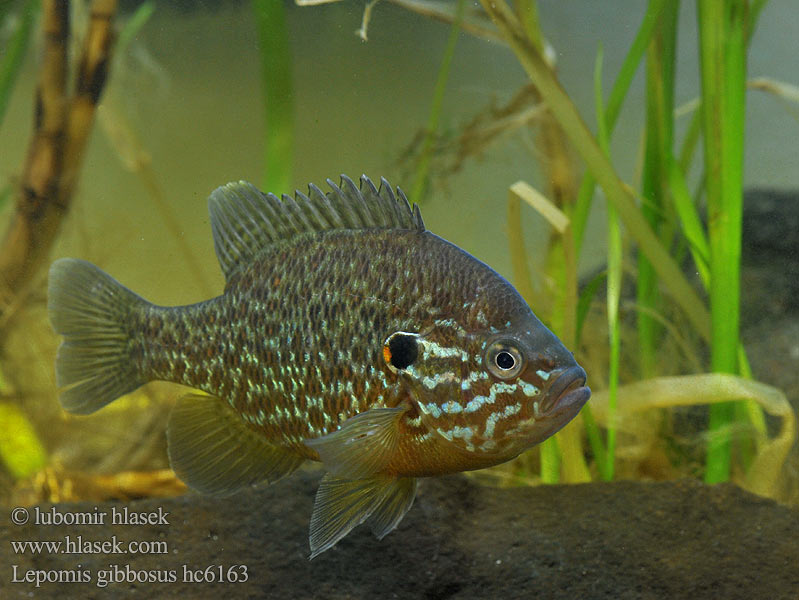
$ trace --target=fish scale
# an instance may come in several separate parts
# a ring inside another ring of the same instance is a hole
[[[227,281],[222,296],[183,307],[159,307],[144,300],[89,263],[70,258],[54,262],[50,274],[48,306],[54,329],[64,337],[55,366],[63,407],[85,415],[152,380],[174,381],[204,392],[184,395],[176,404],[167,427],[170,461],[177,474],[196,490],[227,495],[244,486],[279,479],[308,459],[322,461],[328,472],[321,481],[312,517],[310,540],[312,557],[332,546],[357,524],[367,520],[379,538],[393,529],[413,503],[417,478],[480,468],[504,462],[556,432],[575,416],[589,396],[584,373],[568,350],[535,316],[512,286],[488,266],[427,230],[417,207],[411,207],[400,190],[395,194],[384,179],[378,189],[364,176],[359,186],[346,177],[326,195],[316,185],[292,198],[263,194],[245,181],[220,187],[209,198],[214,246]]]

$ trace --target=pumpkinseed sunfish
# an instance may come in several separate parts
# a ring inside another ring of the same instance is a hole
[[[483,468],[508,461],[557,432],[574,417],[589,398],[585,373],[562,343],[537,318],[514,288],[487,265],[427,230],[417,205],[412,208],[399,187],[396,194],[383,178],[379,190],[364,175],[359,186],[343,175],[339,186],[327,179],[331,193],[310,184],[308,196],[297,191],[294,198],[263,193],[247,182],[230,183],[215,190],[208,199],[215,250],[227,281],[223,295],[197,304],[167,308],[149,303],[88,262],[65,257],[50,268],[48,308],[53,329],[63,337],[54,367],[62,405],[70,413],[89,414],[153,379],[175,382],[204,391],[179,398],[167,424],[169,455],[175,473],[193,489],[210,494],[229,494],[251,484],[274,481],[292,472],[307,459],[321,461],[327,470],[317,493],[310,525],[311,558],[333,546],[354,527],[366,521],[379,539],[394,529],[414,502],[418,478]]]

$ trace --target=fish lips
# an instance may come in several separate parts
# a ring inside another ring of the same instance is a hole
[[[521,433],[520,438],[523,442],[525,449],[542,442],[556,433],[569,423],[579,412],[591,396],[590,389],[584,385],[586,380],[586,375],[583,369],[578,366],[573,366],[552,373],[553,379],[551,384],[544,394],[543,399],[538,402],[535,414]]]
[[[547,391],[545,399],[541,407],[542,416],[548,419],[556,419],[565,418],[564,425],[576,415],[590,398],[591,390],[585,385],[586,379],[586,372],[579,366],[573,366],[563,370],[552,383]]]

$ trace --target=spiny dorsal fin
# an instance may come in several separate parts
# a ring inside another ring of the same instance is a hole
[[[310,184],[307,196],[296,190],[294,198],[284,194],[281,199],[271,193],[265,194],[246,181],[232,182],[218,188],[209,196],[209,208],[216,253],[227,280],[243,264],[249,263],[266,245],[304,233],[337,229],[368,229],[375,228],[426,231],[418,205],[412,208],[402,190],[398,188],[396,197],[389,183],[381,177],[379,190],[365,174],[360,180],[360,188],[349,178],[342,174],[340,186],[330,180],[326,180],[332,191],[325,195],[316,185]]]

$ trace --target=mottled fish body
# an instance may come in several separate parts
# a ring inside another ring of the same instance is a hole
[[[418,477],[482,468],[504,462],[555,433],[577,414],[590,395],[583,372],[567,349],[535,316],[513,287],[487,265],[426,230],[419,211],[383,180],[379,190],[364,176],[359,188],[346,177],[327,194],[310,185],[309,194],[278,198],[241,181],[218,188],[209,199],[215,248],[227,281],[223,295],[191,306],[161,307],[147,302],[86,261],[71,259],[56,260],[50,271],[48,308],[54,329],[64,337],[55,365],[62,406],[72,413],[87,414],[152,380],[176,381],[207,393],[183,396],[173,409],[167,429],[170,459],[175,472],[190,486],[205,493],[226,494],[251,484],[275,480],[295,470],[305,459],[322,460],[328,471],[320,486],[311,521],[311,556],[328,549],[355,526],[368,520],[378,538],[392,530],[412,505]]]

